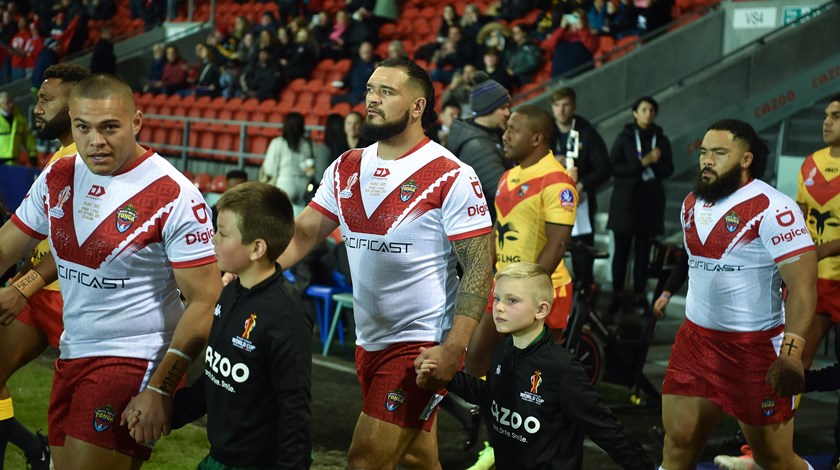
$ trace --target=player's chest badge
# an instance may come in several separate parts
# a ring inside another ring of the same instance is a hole
[[[417,183],[413,179],[407,181],[400,186],[400,197],[401,201],[406,202],[410,200],[418,189]]]
[[[732,211],[724,217],[725,227],[730,232],[735,232],[740,224],[740,218],[736,212]]]

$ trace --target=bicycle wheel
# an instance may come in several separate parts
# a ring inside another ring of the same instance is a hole
[[[577,347],[572,352],[573,356],[581,362],[588,377],[593,385],[597,383],[602,378],[603,372],[603,364],[604,352],[603,345],[600,339],[591,335],[591,333],[585,331],[581,333]]]

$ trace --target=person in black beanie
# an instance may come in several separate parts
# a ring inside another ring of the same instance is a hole
[[[510,115],[510,107],[511,99],[508,90],[492,79],[484,72],[479,71],[474,74],[473,79],[474,84],[470,96],[470,104],[474,118],[465,120],[456,119],[452,121],[447,148],[461,160],[469,165],[475,170],[490,211],[491,218],[495,221],[495,196],[500,178],[507,169],[501,145],[501,137],[506,127],[507,120]]]

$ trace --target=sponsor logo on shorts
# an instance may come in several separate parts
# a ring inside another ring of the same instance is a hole
[[[113,407],[110,404],[94,409],[93,426],[97,432],[102,432],[109,428],[116,418],[116,413]]]
[[[400,197],[401,201],[406,202],[410,200],[418,189],[417,183],[413,179],[403,183],[400,187]]]
[[[725,225],[726,229],[730,232],[735,232],[740,224],[740,217],[733,211],[724,217]]]
[[[764,415],[768,417],[774,414],[775,410],[776,403],[771,397],[767,397],[760,403],[761,410]]]
[[[399,408],[406,400],[406,396],[404,391],[400,389],[396,389],[387,393],[386,398],[385,404],[386,408],[389,412],[392,412]]]
[[[61,218],[64,216],[63,205],[69,200],[71,193],[71,188],[68,184],[59,192],[57,200],[56,205],[49,210],[49,216],[56,218]]]
[[[560,195],[561,205],[564,207],[575,207],[575,197],[570,189],[564,189]]]
[[[133,205],[129,204],[123,208],[117,211],[116,216],[116,226],[119,232],[122,233],[126,232],[137,219],[138,215],[136,208]]]
[[[536,370],[532,375],[530,379],[531,389],[527,391],[520,392],[520,399],[527,402],[536,404],[537,405],[541,405],[545,400],[537,393],[543,381],[542,375],[540,370]]]

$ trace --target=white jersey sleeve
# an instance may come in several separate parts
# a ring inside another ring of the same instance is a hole
[[[765,213],[765,216],[759,227],[760,238],[769,253],[777,264],[785,260],[812,249],[814,245],[807,228],[804,216],[798,206],[791,200],[786,197],[778,197],[771,200],[771,205]]]
[[[473,169],[466,165],[461,165],[459,175],[455,180],[442,205],[443,223],[446,234],[450,240],[461,240],[485,233],[490,219],[488,206],[479,181]]]
[[[199,265],[205,264],[208,257],[213,256],[212,243],[213,232],[211,211],[196,188],[182,185],[181,203],[174,205],[163,229],[164,250],[174,269],[187,268]]]

